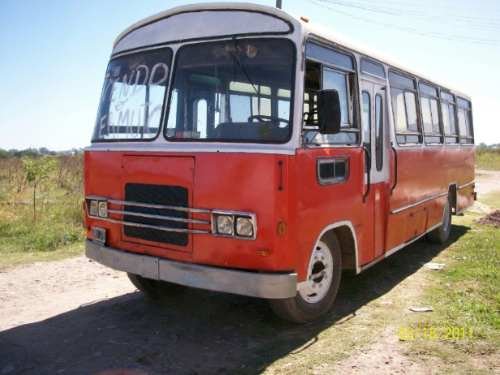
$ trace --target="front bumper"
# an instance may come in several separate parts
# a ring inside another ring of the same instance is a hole
[[[86,256],[104,265],[114,269],[142,276],[146,278],[165,281],[191,287],[269,299],[280,299],[294,297],[297,291],[297,273],[278,273],[258,272],[220,268],[195,264],[179,262],[157,257],[132,253],[104,246],[90,240],[86,240]]]

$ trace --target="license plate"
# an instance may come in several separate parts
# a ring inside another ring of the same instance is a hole
[[[106,229],[97,227],[92,227],[92,236],[93,240],[104,245],[106,242]]]

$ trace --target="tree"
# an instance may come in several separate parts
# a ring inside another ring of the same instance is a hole
[[[45,157],[33,158],[29,157],[22,160],[27,182],[31,184],[33,188],[33,221],[36,221],[36,197],[37,189],[42,181],[49,177],[50,173],[55,167],[55,160],[49,157]]]
[[[483,142],[481,143],[477,146],[478,151],[479,150],[486,150],[488,149],[488,145],[487,145]]]

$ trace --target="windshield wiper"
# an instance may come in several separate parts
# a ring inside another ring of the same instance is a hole
[[[230,54],[233,59],[237,64],[245,76],[248,82],[251,85],[257,96],[260,96],[259,90],[256,87],[256,86],[251,79],[246,69],[243,65],[239,57],[234,52],[230,50]],[[238,41],[237,39],[233,39],[235,49],[237,49],[238,45]]]

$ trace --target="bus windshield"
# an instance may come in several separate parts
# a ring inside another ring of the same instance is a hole
[[[295,54],[293,44],[287,39],[234,39],[230,41],[193,44],[181,47],[177,54],[170,99],[168,119],[165,129],[165,136],[172,141],[187,140],[200,141],[284,143],[290,139],[292,113],[291,109]]]
[[[107,68],[95,129],[92,141],[129,140],[143,140],[155,138],[158,134],[160,128],[164,101],[169,75],[172,53],[170,49],[159,49],[151,51],[132,54],[112,59]]]

